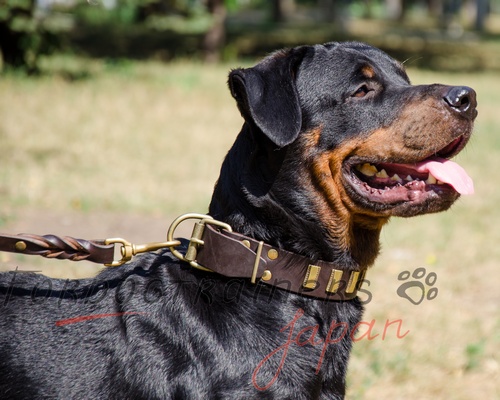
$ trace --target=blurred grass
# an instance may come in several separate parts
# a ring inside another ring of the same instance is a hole
[[[7,74],[0,81],[0,221],[8,221],[24,209],[68,211],[133,213],[175,215],[187,212],[205,212],[223,158],[240,129],[241,119],[226,87],[227,65],[210,66],[183,61],[170,64],[125,62],[84,61],[64,57],[46,60],[44,68],[52,72],[36,79]],[[500,286],[498,267],[500,259],[500,219],[498,177],[500,169],[500,136],[496,133],[500,123],[500,84],[497,73],[443,74],[413,70],[410,59],[407,66],[414,83],[447,83],[473,86],[478,93],[479,113],[475,134],[469,146],[457,159],[475,180],[476,194],[461,199],[449,212],[410,219],[394,219],[382,232],[383,252],[368,276],[372,297],[364,317],[365,321],[376,320],[374,330],[380,334],[386,320],[402,319],[402,330],[411,332],[399,339],[391,329],[385,339],[362,340],[356,343],[350,365],[348,399],[490,399],[499,398]],[[438,297],[416,306],[397,295],[399,273],[422,267],[437,274]]]
[[[4,213],[14,207],[35,205],[42,208],[73,209],[88,211],[98,209],[125,211],[130,209],[145,212],[163,211],[176,213],[188,210],[205,210],[224,155],[242,123],[226,87],[226,67],[217,67],[179,62],[167,65],[152,63],[139,64],[130,62],[114,63],[93,62],[86,68],[64,58],[58,65],[63,65],[62,73],[31,80],[11,75],[0,80],[0,138],[2,145],[0,161],[5,167],[0,174],[0,205]],[[57,69],[49,63],[47,69]]]

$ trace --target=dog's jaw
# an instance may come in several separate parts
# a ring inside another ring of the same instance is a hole
[[[312,260],[320,260],[335,262],[346,269],[361,270],[372,265],[379,252],[379,233],[388,218],[372,218],[360,217],[347,212],[341,196],[329,196],[336,199],[333,205],[319,192],[321,183],[316,181],[317,173],[312,177],[306,163],[297,163],[295,152],[302,151],[298,143],[284,149],[273,149],[270,143],[256,147],[253,138],[263,136],[260,132],[252,132],[253,127],[246,123],[224,162],[219,179],[215,187],[209,210],[210,215],[229,224],[235,231],[273,245],[308,257]]]

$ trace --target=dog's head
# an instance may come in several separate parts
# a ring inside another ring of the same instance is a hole
[[[286,148],[285,165],[296,170],[276,175],[283,178],[282,186],[288,182],[291,190],[297,190],[317,212],[327,220],[333,209],[335,214],[348,213],[357,216],[368,224],[378,225],[390,216],[409,216],[446,210],[463,193],[472,193],[472,181],[460,166],[449,160],[465,146],[471,135],[474,120],[477,114],[475,92],[470,88],[461,86],[453,87],[436,84],[430,85],[412,86],[402,65],[378,49],[361,43],[331,43],[324,45],[299,47],[274,53],[252,68],[233,70],[229,78],[230,89],[251,132],[276,150]]]

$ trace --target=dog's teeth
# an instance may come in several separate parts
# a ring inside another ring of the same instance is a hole
[[[413,178],[409,175],[404,179],[409,182],[413,181]]]
[[[391,181],[402,182],[402,179],[397,175],[399,174],[395,174],[389,179],[393,180]]]
[[[437,180],[433,175],[429,174],[427,180],[425,181],[427,185],[428,184],[436,184],[437,182]]]
[[[375,176],[379,178],[387,178],[389,177],[386,171],[384,170],[386,169],[382,169],[382,170],[376,173]]]
[[[377,172],[378,171],[376,167],[375,166],[368,163],[366,163],[362,165],[358,165],[356,168],[364,175],[369,177],[374,176]]]

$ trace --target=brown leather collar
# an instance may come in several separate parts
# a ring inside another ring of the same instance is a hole
[[[117,266],[130,259],[138,253],[169,247],[174,255],[195,267],[217,273],[227,277],[249,279],[253,283],[260,282],[299,294],[329,300],[349,300],[355,297],[363,281],[366,270],[360,271],[348,270],[330,262],[320,261],[313,262],[306,257],[277,248],[231,231],[230,227],[207,216],[202,216],[206,218],[196,225],[185,256],[175,249],[181,242],[170,238],[168,242],[153,243],[146,245],[134,245],[122,239],[113,239],[89,241],[70,237],[60,237],[52,235],[39,236],[35,235],[0,235],[0,251],[11,252],[77,261],[85,260],[112,266]],[[118,262],[114,261],[115,243],[121,244],[122,260]],[[199,214],[189,214],[188,218],[199,218]],[[177,224],[174,220],[172,234]],[[181,215],[180,220],[187,219]],[[171,229],[167,235],[171,237]]]
[[[259,282],[303,295],[329,300],[349,300],[355,298],[364,278],[366,270],[360,271],[353,271],[344,269],[333,263],[319,260],[314,262],[303,256],[273,247],[237,233],[224,230],[218,230],[207,224],[202,235],[203,245],[198,248],[195,261],[200,265],[222,275],[229,277],[248,278],[254,283]]]

